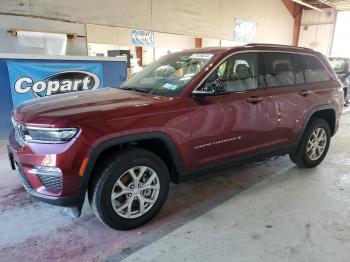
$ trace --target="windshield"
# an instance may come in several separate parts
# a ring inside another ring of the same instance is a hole
[[[147,93],[154,95],[173,97],[179,96],[188,83],[207,65],[213,56],[213,54],[203,53],[194,53],[176,53],[162,57],[148,66],[142,71],[136,74],[123,84],[120,88],[123,89]]]
[[[331,66],[336,73],[344,73],[346,70],[346,60],[342,59],[334,58],[330,58],[330,62]]]

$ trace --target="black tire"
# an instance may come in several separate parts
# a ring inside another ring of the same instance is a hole
[[[317,118],[313,118],[308,125],[304,133],[301,141],[299,145],[298,144],[298,149],[294,152],[289,154],[291,161],[295,163],[298,167],[312,168],[318,166],[323,160],[327,154],[330,144],[331,136],[331,132],[328,124],[325,120]],[[327,139],[326,145],[324,150],[321,156],[316,160],[311,160],[307,153],[307,145],[311,135],[317,128],[321,128],[325,130]]]
[[[105,224],[115,229],[122,230],[129,230],[140,226],[148,222],[159,212],[167,197],[169,189],[169,172],[167,167],[159,157],[150,151],[140,148],[129,148],[118,153],[104,160],[99,164],[95,174],[96,177],[90,186],[89,191],[89,201],[95,215]],[[128,170],[137,166],[145,166],[151,168],[157,173],[160,187],[157,199],[151,208],[146,213],[139,217],[135,218],[126,218],[119,215],[114,209],[112,205],[111,195],[114,185],[123,174]]]
[[[348,88],[344,88],[344,104],[347,105],[348,105],[349,101],[349,99]]]

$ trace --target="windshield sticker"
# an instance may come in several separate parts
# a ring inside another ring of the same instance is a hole
[[[163,89],[164,88],[171,90],[175,90],[179,87],[178,86],[170,83],[166,83],[163,85]]]
[[[213,56],[213,54],[199,53],[195,54],[197,53],[193,54],[190,56],[190,58],[195,59],[211,59]]]

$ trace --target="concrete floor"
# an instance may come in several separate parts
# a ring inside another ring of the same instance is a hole
[[[169,198],[160,214],[146,226],[132,231],[122,232],[113,230],[103,225],[95,218],[87,204],[83,207],[83,215],[78,219],[72,219],[62,215],[62,208],[52,206],[33,200],[24,192],[16,172],[11,171],[8,164],[4,141],[0,143],[0,261],[118,261],[124,259],[128,261],[309,261],[349,261],[350,251],[350,114],[348,109],[343,117],[341,128],[332,142],[329,154],[323,163],[317,168],[310,170],[296,168],[287,157],[277,157],[261,162],[232,169],[172,187]]]

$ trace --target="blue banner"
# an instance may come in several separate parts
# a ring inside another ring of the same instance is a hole
[[[154,42],[154,36],[153,32],[138,30],[132,30],[132,44],[135,45],[143,45],[152,46]]]
[[[97,89],[103,86],[103,78],[102,65],[99,63],[87,63],[45,62],[8,61],[7,64],[9,75],[13,105],[14,107],[23,102],[30,99],[64,93]]]

